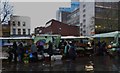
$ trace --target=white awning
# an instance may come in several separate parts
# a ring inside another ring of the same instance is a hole
[[[33,39],[30,37],[0,37],[1,40],[6,39]]]
[[[62,36],[61,39],[76,39],[85,38],[89,38],[86,36]]]
[[[91,37],[95,38],[100,37],[106,38],[104,37],[115,37],[120,34],[120,31],[116,31],[114,32],[104,33],[100,34],[96,34],[93,36]]]

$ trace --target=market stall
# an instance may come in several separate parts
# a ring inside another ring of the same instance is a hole
[[[40,42],[44,43],[44,48],[47,49],[48,48],[48,44],[50,40],[53,44],[54,50],[56,47],[57,49],[60,41],[61,36],[59,35],[49,35],[45,34],[43,35],[35,36],[34,39],[34,43],[36,43]]]
[[[118,42],[120,42],[119,37],[120,39],[120,31],[116,31],[114,32],[104,33],[100,34],[96,34],[93,36],[91,37],[94,38],[101,40],[106,40],[108,42],[113,42],[115,46],[115,43],[117,47],[120,43]]]
[[[104,40],[107,44],[107,52],[108,50],[109,54],[114,55],[120,54],[120,31],[114,31],[116,32],[111,32],[107,33],[97,34],[91,37],[94,38],[96,41],[97,39],[97,43],[99,41],[103,41]]]

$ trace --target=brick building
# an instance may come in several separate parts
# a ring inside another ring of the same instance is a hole
[[[34,32],[35,30],[35,34],[39,34],[43,32],[41,31],[45,29],[45,27],[39,27],[35,28]]]
[[[40,33],[41,34],[58,34],[62,36],[80,36],[79,33],[79,27],[66,24],[63,23],[56,20],[52,20],[54,19],[51,20],[46,23],[46,27],[44,29],[40,30],[39,29]],[[36,32],[34,33],[36,34],[38,32],[39,31]],[[38,30],[38,29],[37,28],[37,30]],[[35,31],[36,31],[36,30],[35,29]]]

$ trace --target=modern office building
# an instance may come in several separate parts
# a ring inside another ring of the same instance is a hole
[[[13,36],[29,36],[30,34],[30,17],[24,16],[19,16],[13,15],[15,16],[11,16],[10,21],[10,35]]]
[[[95,14],[95,6],[94,8],[95,4],[94,2],[81,2],[80,5],[80,35],[90,35],[92,31],[93,33],[94,31],[95,30],[91,28],[93,27],[90,28],[90,26],[92,26],[94,27],[94,19],[91,18],[94,18]]]
[[[56,18],[57,20],[66,24],[78,26],[79,22],[79,8],[80,2],[75,1],[77,2],[72,1],[71,3],[71,7],[70,8],[60,7],[58,11],[57,10]],[[76,20],[77,20],[77,21],[76,22]]]
[[[118,2],[81,2],[80,5],[80,35],[87,35],[87,36],[95,34],[108,32],[120,30],[117,28],[119,27],[118,24]]]
[[[79,8],[77,8],[77,9],[67,15],[67,19],[66,24],[72,25],[75,26],[79,26],[80,24],[80,20],[79,22],[80,18],[79,16],[80,16]]]
[[[118,20],[119,30],[120,28],[120,0],[118,3]]]
[[[57,19],[57,20],[66,24],[67,24],[68,20],[67,16],[68,18],[68,15],[72,12],[60,11],[59,19]]]

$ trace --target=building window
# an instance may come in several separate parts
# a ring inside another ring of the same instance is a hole
[[[23,29],[23,35],[26,35],[26,31],[27,30]]]
[[[30,29],[28,29],[28,35],[30,35]]]
[[[16,33],[16,29],[14,27],[13,29],[13,35],[17,34]]]
[[[83,19],[83,23],[87,22],[86,21],[86,19]]]
[[[12,22],[8,21],[8,25],[12,24],[10,23]]]
[[[83,25],[84,29],[86,26],[87,25]]]
[[[81,22],[80,26],[84,25],[82,24]]]
[[[85,29],[83,32],[84,33],[86,33]]]
[[[18,35],[21,35],[21,29],[18,29]]]
[[[15,26],[15,21],[12,22],[13,26]]]
[[[83,12],[87,11],[85,10],[84,8]]]
[[[83,17],[87,16],[85,15],[84,13]]]
[[[23,22],[23,26],[26,26],[26,24],[27,23]]]
[[[20,21],[18,21],[18,26],[20,26]]]
[[[83,8],[86,6],[84,3]]]
[[[82,29],[81,27],[80,31],[84,30]]]

